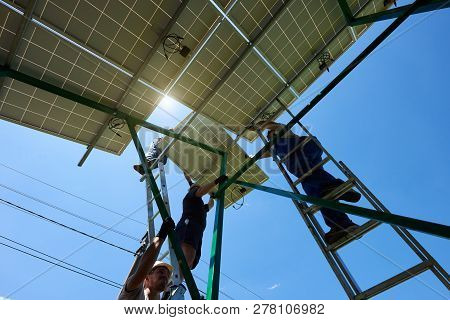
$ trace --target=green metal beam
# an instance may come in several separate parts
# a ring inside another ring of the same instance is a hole
[[[346,0],[338,0],[339,5],[347,23],[347,25],[350,25],[354,19],[353,15],[349,6]]]
[[[224,154],[224,151],[220,150],[179,134],[172,130],[166,129],[129,115],[125,113],[112,108],[89,99],[69,91],[23,73],[18,71],[13,70],[4,66],[0,66],[0,77],[8,77],[24,83],[46,91],[94,109],[114,116],[115,117],[120,118],[126,121],[130,121],[135,124],[174,138],[192,145],[199,147],[203,149],[220,155]]]
[[[327,200],[295,193],[274,188],[263,186],[241,181],[236,181],[236,184],[292,199],[311,203],[319,206],[328,208],[369,219],[375,220],[417,231],[445,238],[450,240],[450,226],[429,222],[421,220],[383,212],[351,205],[344,204],[339,202]]]
[[[140,159],[142,165],[144,169],[147,182],[150,186],[156,203],[163,220],[169,218],[170,216],[165,205],[156,182],[146,160],[145,153],[139,140],[135,128],[136,124],[129,120],[127,120],[127,124]],[[200,294],[187,263],[185,256],[180,246],[179,240],[174,230],[171,230],[168,235],[180,266],[184,276],[192,299],[195,300],[200,300]]]
[[[355,26],[372,23],[385,20],[393,19],[399,16],[412,6],[412,4],[384,11],[382,11],[372,14],[356,18],[353,19],[348,25]],[[448,8],[450,7],[450,0],[431,0],[426,3],[422,4],[413,14],[417,14],[427,12]]]
[[[223,192],[232,184],[258,160],[259,160],[266,151],[270,150],[271,146],[277,143],[280,138],[287,132],[302,118],[310,111],[329,93],[352,71],[390,35],[394,31],[421,5],[427,1],[425,0],[418,0],[404,12],[390,25],[365,49],[337,76],[305,107],[281,130],[261,149],[250,159],[231,177],[228,180],[224,185],[219,188],[218,193]]]
[[[211,250],[210,265],[208,281],[207,294],[207,300],[218,300],[219,296],[220,273],[221,259],[223,228],[224,213],[225,193],[221,193],[218,198],[216,206],[216,212],[212,244]],[[220,175],[226,175],[227,155],[223,155],[221,163]]]

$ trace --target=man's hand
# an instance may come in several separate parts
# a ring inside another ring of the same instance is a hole
[[[208,205],[209,209],[213,208],[214,204],[215,200],[214,202],[214,197],[212,196],[210,196],[208,203]]]
[[[165,240],[167,236],[170,231],[171,230],[175,229],[175,224],[172,218],[170,217],[169,217],[164,220],[159,232],[158,233],[156,236],[162,240]]]
[[[220,176],[216,179],[214,181],[215,184],[217,185],[222,183],[228,180],[228,177],[225,175],[221,175],[223,176]]]

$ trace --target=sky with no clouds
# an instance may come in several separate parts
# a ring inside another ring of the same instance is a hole
[[[449,9],[440,12],[416,15],[403,25],[313,110],[304,118],[304,122],[336,158],[344,161],[393,213],[450,225],[448,204],[450,175],[449,120],[450,93],[448,87],[450,44],[448,37]],[[131,167],[139,160],[132,144],[119,157],[99,151],[93,152],[82,168],[76,166],[86,147],[1,120],[0,197],[89,233],[133,251],[138,247],[138,242],[116,232],[103,233],[103,229],[69,215],[67,211],[108,226],[139,239],[146,230],[145,188]],[[225,212],[221,290],[221,299],[346,299],[346,295],[291,202],[285,199],[255,191],[246,197],[244,206],[239,210],[229,208]],[[133,258],[127,253],[53,225],[1,204],[0,235],[19,242],[120,283],[124,280]],[[0,296],[16,299],[114,299],[118,293],[117,289],[0,246],[1,267],[0,278]],[[388,226],[381,226],[358,241],[344,248],[340,253],[355,278],[364,290],[418,263],[418,259]],[[448,299],[450,295],[430,271],[378,296],[379,299]],[[387,21],[374,26],[293,105],[292,110],[295,114],[387,26]],[[168,177],[172,213],[176,220],[181,214],[181,200],[188,186],[179,170],[169,160]],[[148,120],[161,126],[172,127],[189,112],[188,108],[168,101],[159,107]],[[447,271],[450,265],[448,240],[412,232]],[[199,288],[205,292],[214,217],[212,212],[204,237],[202,261],[194,271]],[[257,162],[270,178],[266,185],[286,189],[288,185],[270,159]],[[255,153],[260,144],[241,143],[248,153]],[[149,142],[153,134],[145,132],[145,141]],[[284,114],[279,120],[286,123],[290,118]],[[54,207],[37,202],[30,196],[45,202]],[[363,223],[363,219],[355,218],[354,222]],[[130,215],[132,219],[123,219],[122,215]]]

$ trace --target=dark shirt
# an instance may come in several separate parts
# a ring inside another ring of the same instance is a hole
[[[187,218],[200,224],[203,228],[206,227],[206,217],[209,210],[209,206],[203,202],[202,198],[195,195],[195,194],[199,187],[191,188],[184,198],[183,201],[183,209],[182,220]]]
[[[279,139],[273,148],[273,153],[282,159],[289,154],[284,162],[288,171],[298,177],[300,177],[321,161],[322,151],[314,140],[310,140],[301,148],[294,149],[298,146],[296,145],[302,144],[307,137],[297,135],[289,131],[289,132]],[[291,153],[289,152],[295,149],[296,150]]]

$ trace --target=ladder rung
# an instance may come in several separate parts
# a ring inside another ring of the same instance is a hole
[[[283,157],[280,161],[283,162],[292,154],[296,151],[296,150],[301,149],[310,141],[311,141],[312,137],[308,136],[307,136],[305,140],[297,145]]]
[[[302,176],[294,182],[295,187],[296,186],[300,183],[307,177],[310,175],[316,170],[320,167],[326,164],[330,159],[329,157],[325,157],[324,159],[315,166],[308,171]]]
[[[335,200],[353,187],[353,181],[354,180],[350,179],[336,188],[321,199],[330,200]],[[309,207],[306,211],[307,214],[313,214],[320,210],[320,206],[316,205],[314,205]]]
[[[327,247],[328,252],[329,251],[334,251],[339,249],[353,241],[372,230],[383,223],[374,220],[370,220],[364,224],[360,226],[360,227]]]
[[[391,288],[401,283],[414,277],[431,268],[433,264],[429,261],[424,261],[382,282],[365,291],[360,293],[355,296],[355,299],[369,299],[374,296]]]

